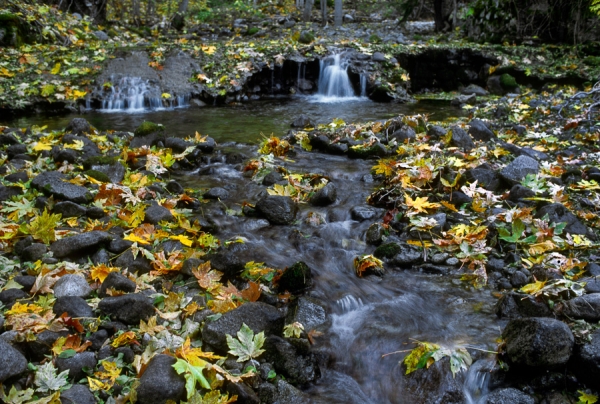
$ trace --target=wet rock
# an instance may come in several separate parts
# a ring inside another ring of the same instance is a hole
[[[115,271],[108,274],[101,286],[98,293],[99,297],[107,297],[107,291],[110,289],[117,291],[128,293],[133,293],[136,289],[136,284],[128,278],[120,273]]]
[[[319,377],[320,373],[314,359],[311,355],[301,355],[295,347],[289,341],[277,336],[272,335],[266,338],[264,346],[265,351],[264,356],[265,360],[273,364],[277,372],[283,374],[290,383],[302,385],[312,381]]]
[[[554,203],[542,207],[537,212],[535,216],[537,218],[542,218],[547,215],[549,219],[550,223],[567,223],[567,224],[564,230],[567,233],[583,235],[587,234],[587,227],[580,222],[578,218],[563,205],[559,203]]]
[[[109,264],[111,259],[111,256],[108,251],[102,248],[97,251],[93,254],[90,256],[91,260],[94,265]]]
[[[52,331],[45,330],[40,333],[36,335],[36,340],[28,342],[27,346],[28,354],[30,360],[35,361],[40,361],[44,359],[46,355],[51,355],[51,349],[55,342],[61,337],[65,337],[69,335],[69,331],[54,332]]]
[[[5,181],[12,183],[23,183],[27,182],[29,178],[26,172],[20,171],[22,172],[17,172],[6,176],[4,177]]]
[[[374,253],[374,256],[381,259],[382,258],[391,258],[393,257],[401,251],[401,248],[399,244],[395,243],[387,243],[377,247]]]
[[[65,129],[65,132],[70,133],[77,135],[81,135],[86,134],[91,132],[91,126],[88,121],[83,118],[74,118],[70,122]]]
[[[21,155],[27,154],[27,146],[24,144],[22,144],[18,143],[20,144],[15,144],[8,147],[5,151],[7,155],[9,160],[13,160],[16,156]]]
[[[84,159],[92,157],[99,156],[101,152],[97,145],[91,140],[84,136],[77,136],[69,134],[63,136],[62,141],[63,144],[69,145],[77,143],[80,145],[83,144],[83,147],[79,150],[77,152],[78,159]]]
[[[66,274],[61,277],[55,284],[53,287],[55,297],[59,298],[65,296],[78,296],[83,298],[87,298],[92,292],[92,290],[83,276],[78,275],[74,274]]]
[[[252,261],[252,250],[247,244],[233,243],[228,246],[219,248],[215,254],[207,257],[206,259],[210,260],[212,268],[222,272],[227,276],[232,277],[241,273],[244,269],[246,262]]]
[[[267,195],[257,202],[255,206],[257,212],[267,219],[271,224],[278,225],[285,225],[290,224],[295,220],[298,209],[297,205],[290,197],[275,195]]]
[[[398,243],[399,250],[397,254],[393,258],[391,262],[396,265],[401,266],[409,266],[416,263],[423,261],[423,252],[415,247],[405,243]]]
[[[70,149],[59,149],[58,147],[55,149],[53,149],[52,156],[54,162],[58,163],[62,163],[66,162],[70,164],[74,164],[77,160],[79,156],[76,150]]]
[[[300,261],[287,268],[281,276],[279,280],[279,290],[284,291],[286,290],[294,294],[295,294],[309,287],[312,283],[311,268],[305,263]]]
[[[494,134],[481,119],[472,119],[469,124],[469,130],[468,132],[474,139],[484,141],[488,141],[496,137]]]
[[[61,404],[96,404],[96,399],[87,386],[80,384],[76,384],[68,389],[60,393],[60,398]]]
[[[169,400],[176,402],[182,401],[186,398],[185,379],[174,370],[173,366],[177,359],[168,355],[160,354],[152,358],[145,371],[140,379],[140,383],[137,389],[137,403],[142,404],[164,404]]]
[[[275,386],[275,390],[273,395],[272,404],[304,404],[310,402],[310,398],[304,393],[293,386],[289,383],[283,380],[277,380]]]
[[[0,146],[8,146],[12,145],[20,143],[19,142],[19,141],[15,135],[11,133],[2,133],[4,134],[0,134]]]
[[[69,379],[72,381],[77,382],[88,375],[84,371],[85,368],[90,369],[95,369],[97,362],[94,352],[84,352],[75,354],[73,357],[67,358],[56,357],[55,362],[59,373],[69,369]]]
[[[18,275],[13,278],[14,281],[23,286],[23,291],[27,291],[31,290],[34,284],[35,284],[36,278],[35,276],[25,275]]]
[[[462,90],[461,93],[467,95],[474,94],[477,96],[484,96],[489,95],[487,91],[481,87],[475,84],[470,84]]]
[[[536,400],[532,397],[514,388],[501,388],[494,391],[485,397],[484,402],[486,404],[535,404]]]
[[[600,330],[596,330],[591,335],[591,341],[588,341],[577,347],[574,357],[574,365],[572,369],[576,373],[577,377],[583,380],[591,386],[596,385],[600,377]]]
[[[170,181],[166,186],[165,188],[171,193],[176,195],[180,195],[184,193],[185,191],[182,185],[175,181]]]
[[[264,331],[266,335],[276,334],[277,335],[281,334],[284,323],[284,316],[279,310],[272,306],[261,302],[250,302],[224,314],[218,319],[214,321],[206,323],[202,330],[202,341],[223,352],[228,350],[226,339],[226,335],[231,335],[234,337],[244,323],[256,333]]]
[[[55,171],[48,171],[40,174],[33,179],[31,183],[33,187],[41,191],[47,195],[51,195],[60,200],[66,200],[78,203],[86,203],[92,200],[93,198],[87,188],[66,182],[67,177],[62,173]]]
[[[372,145],[364,147],[352,148],[352,147],[348,149],[348,158],[355,158],[366,159],[378,157],[384,157],[388,155],[388,151],[383,144],[377,142]]]
[[[331,143],[327,148],[327,152],[334,155],[343,155],[347,153],[348,151],[348,144],[342,143]]]
[[[381,52],[374,52],[372,56],[372,60],[375,62],[385,62],[386,60],[386,59],[385,55]]]
[[[382,243],[383,238],[386,234],[387,230],[381,223],[373,223],[367,230],[365,236],[365,240],[367,244],[376,246]]]
[[[204,142],[201,142],[196,145],[197,149],[204,153],[209,154],[213,152],[215,147],[216,147],[216,143],[214,139],[210,137],[207,136]]]
[[[95,317],[92,308],[88,304],[82,297],[76,296],[64,296],[56,299],[53,308],[53,312],[58,316],[59,316],[66,312],[70,317],[79,318],[88,318]]]
[[[450,362],[446,357],[441,360],[436,362],[427,369],[418,370],[405,377],[405,390],[407,395],[405,402],[428,403],[438,403],[457,404],[466,402],[465,396],[463,390],[463,382],[459,377],[454,378],[450,370]]]
[[[436,125],[432,125],[428,127],[427,131],[427,135],[432,138],[435,139],[439,139],[446,135],[447,132],[446,129],[440,126]]]
[[[317,300],[306,296],[302,296],[296,300],[295,304],[292,304],[288,313],[288,323],[298,322],[302,324],[307,332],[318,327],[326,322],[327,316],[325,309]]]
[[[90,350],[94,351],[98,351],[102,347],[104,343],[109,337],[108,333],[105,329],[101,329],[96,332],[93,333],[85,340],[91,342]]]
[[[594,276],[600,276],[600,265],[596,264],[597,263],[589,262],[585,268],[589,275]]]
[[[465,151],[469,151],[473,149],[475,145],[473,141],[467,132],[466,132],[461,128],[457,126],[453,126],[450,130],[452,131],[452,137],[451,141],[452,145],[460,148]]]
[[[527,174],[537,174],[539,170],[539,166],[538,162],[534,159],[530,157],[526,156],[519,156],[510,163],[500,171],[500,176],[507,182],[512,185],[520,183]]]
[[[291,124],[291,127],[297,128],[314,127],[316,126],[314,122],[314,121],[307,116],[308,115],[302,114],[296,118]]]
[[[40,243],[34,243],[29,246],[23,249],[21,256],[21,259],[26,262],[35,262],[41,259],[47,251],[47,245]]]
[[[33,237],[31,236],[27,236],[17,241],[14,245],[14,253],[18,255],[21,255],[24,249],[29,246],[32,245],[33,241]]]
[[[62,215],[62,218],[79,217],[86,215],[87,209],[80,205],[70,201],[65,201],[63,202],[59,202],[54,206],[53,213]]]
[[[2,202],[10,199],[14,196],[17,196],[22,194],[22,188],[17,186],[11,186],[5,187],[7,186],[0,185],[0,202]]]
[[[495,75],[496,76],[490,76],[487,81],[487,88],[490,93],[496,95],[504,95],[505,91],[501,84],[500,79],[500,77]]]
[[[515,272],[510,278],[511,285],[516,288],[519,288],[529,283],[529,279],[527,275],[520,271],[515,271]]]
[[[573,319],[583,319],[590,322],[598,322],[600,319],[600,294],[595,293],[594,293],[576,297],[563,303],[559,309],[562,314]]]
[[[267,186],[271,186],[278,182],[283,180],[283,177],[279,172],[275,171],[270,171],[264,178],[262,182],[262,185]]]
[[[377,209],[367,206],[355,206],[350,210],[351,218],[354,220],[362,222],[362,221],[375,219],[379,216],[379,212]]]
[[[184,140],[185,139],[174,137],[170,137],[165,139],[164,144],[166,148],[169,148],[173,150],[173,152],[178,153],[183,153],[188,147],[192,147],[196,145],[195,144]]]
[[[337,189],[335,185],[331,182],[329,182],[322,188],[317,191],[310,199],[310,203],[315,206],[327,206],[335,202],[337,198]]]
[[[11,377],[16,376],[26,371],[28,362],[25,356],[7,342],[1,339],[0,340],[0,382],[3,382]]]
[[[152,299],[144,295],[137,293],[103,298],[98,305],[98,308],[104,313],[110,315],[111,319],[131,325],[138,325],[141,320],[148,320],[149,317],[153,316],[155,312]]]
[[[593,277],[586,280],[586,282],[587,282],[584,288],[587,294],[588,293],[600,293],[600,277]]]
[[[193,275],[192,271],[197,269],[199,265],[203,262],[199,259],[195,258],[187,258],[183,263],[180,272],[185,275],[188,276],[193,276]]]
[[[515,184],[511,189],[509,193],[508,200],[514,202],[521,202],[528,203],[531,202],[524,199],[526,198],[531,198],[536,196],[535,192],[529,188],[519,184]]]
[[[219,187],[215,187],[208,190],[203,196],[206,199],[223,200],[228,198],[229,196],[229,191],[228,191],[224,188]]]
[[[109,181],[113,183],[119,183],[123,181],[125,174],[126,170],[122,163],[117,161],[111,164],[94,164],[87,170],[92,170],[104,174]]]
[[[574,338],[572,332],[564,322],[550,318],[524,318],[511,320],[503,331],[503,337],[506,342],[506,352],[510,360],[517,365],[524,365],[534,367],[550,367],[566,364],[570,357],[574,346]]]
[[[133,242],[120,238],[116,238],[112,240],[111,240],[109,244],[108,245],[108,251],[109,251],[115,254],[120,254],[125,251],[133,245]]]
[[[228,392],[230,396],[238,396],[236,403],[243,404],[260,404],[261,402],[259,398],[253,390],[247,384],[243,383],[237,383],[229,382],[226,387],[226,391]]]
[[[86,209],[86,216],[89,218],[94,219],[98,219],[102,218],[106,215],[105,214],[104,210],[100,207],[95,206],[91,206]]]
[[[399,143],[403,143],[406,141],[414,140],[416,137],[416,133],[413,128],[407,125],[406,125],[395,131],[390,135],[390,139],[394,139]]]
[[[473,104],[477,102],[477,97],[474,93],[469,95],[459,95],[452,99],[451,104],[457,106],[461,106],[467,104]]]
[[[96,251],[100,244],[109,242],[112,238],[111,234],[101,231],[92,231],[57,240],[50,247],[50,249],[56,258],[63,258],[74,254],[78,254]]]
[[[153,204],[146,209],[145,214],[144,222],[149,223],[154,225],[158,224],[163,221],[171,222],[174,218],[170,210],[164,207],[157,204]]]
[[[545,302],[536,300],[536,298],[530,295],[513,292],[509,292],[500,298],[495,307],[495,312],[499,318],[507,318],[512,319],[526,317],[553,317],[553,313]]]
[[[487,190],[494,192],[498,191],[501,182],[499,174],[488,166],[486,164],[481,166],[465,171],[465,177],[468,182],[472,183],[477,181],[478,185]]]

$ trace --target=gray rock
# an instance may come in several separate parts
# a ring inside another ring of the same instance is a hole
[[[530,157],[522,155],[516,158],[499,172],[500,176],[511,185],[519,184],[527,174],[537,174],[539,171],[539,166],[538,162],[534,159]]]
[[[428,127],[427,131],[427,135],[432,138],[435,139],[439,139],[446,135],[447,132],[446,129],[440,126],[436,125],[432,125]]]
[[[112,183],[119,183],[123,181],[125,174],[126,169],[123,164],[118,161],[112,164],[93,164],[89,169],[97,171],[102,173],[106,175]]]
[[[535,404],[536,400],[532,397],[514,388],[501,388],[494,391],[485,397],[484,404]]]
[[[586,280],[586,284],[584,288],[587,294],[588,293],[600,293],[600,277],[593,277],[591,278]]]
[[[95,404],[97,403],[96,399],[87,386],[80,384],[75,384],[67,390],[61,392],[60,395],[61,404]]]
[[[600,276],[600,265],[597,264],[597,263],[589,262],[585,268],[585,270],[592,276]]]
[[[297,293],[309,287],[312,283],[311,269],[308,265],[301,261],[295,263],[286,269],[281,276],[278,284],[279,290],[283,291],[287,290],[293,293]]]
[[[466,151],[472,150],[475,146],[473,141],[467,132],[466,132],[461,128],[457,126],[454,126],[449,129],[452,131],[452,137],[451,141],[452,145],[461,148]]]
[[[409,266],[416,263],[423,261],[423,252],[417,248],[408,244],[404,243],[398,243],[399,248],[400,247],[399,251],[393,258],[391,262],[396,265],[403,266]]]
[[[488,141],[496,137],[494,134],[481,119],[472,119],[469,124],[469,130],[468,132],[474,139],[484,141]]]
[[[587,227],[572,213],[563,205],[559,203],[552,203],[554,204],[545,205],[537,211],[535,217],[538,218],[542,218],[547,215],[550,223],[567,223],[567,224],[564,230],[567,233],[583,235],[587,234]]]
[[[379,245],[383,242],[383,238],[388,230],[380,223],[373,223],[367,230],[365,236],[365,242],[370,245],[375,245],[375,246]]]
[[[144,295],[137,293],[103,298],[98,305],[98,308],[104,313],[110,315],[111,319],[131,325],[138,325],[141,320],[145,320],[154,315],[155,311],[152,299]]]
[[[265,303],[259,302],[250,302],[224,314],[218,319],[212,322],[206,323],[202,331],[202,338],[204,342],[225,353],[228,349],[226,339],[226,335],[230,335],[235,336],[244,323],[256,333],[264,331],[265,335],[276,334],[281,334],[284,323],[284,315],[276,308]]]
[[[277,372],[284,375],[288,381],[294,384],[302,385],[312,381],[319,377],[320,372],[314,358],[311,354],[306,355],[302,355],[295,346],[286,340],[278,336],[272,335],[266,338],[264,346],[265,351],[264,356],[265,360],[273,364]]]
[[[27,145],[18,143],[19,144],[14,144],[10,146],[5,150],[9,160],[13,160],[16,156],[21,155],[27,154],[28,150],[27,149]]]
[[[41,259],[47,251],[47,245],[40,243],[34,243],[29,246],[23,249],[21,256],[21,259],[26,262],[35,262]]]
[[[468,95],[459,95],[454,98],[451,102],[452,105],[459,106],[466,104],[472,104],[476,103],[477,99],[477,98],[475,94],[472,94]]]
[[[100,350],[106,341],[109,337],[107,330],[101,329],[93,333],[88,337],[87,336],[86,341],[92,342],[90,348],[92,351],[96,351]]]
[[[216,253],[205,258],[211,262],[211,267],[222,272],[227,276],[233,276],[237,275],[243,271],[245,266],[246,262],[254,260],[252,255],[253,251],[247,244],[237,243],[233,243],[229,245],[219,248]]]
[[[28,355],[31,361],[42,361],[47,355],[51,355],[51,348],[58,338],[62,337],[66,337],[69,335],[69,331],[54,332],[49,330],[45,330],[36,335],[36,340],[28,342],[27,345]]]
[[[65,129],[65,133],[72,133],[76,135],[80,135],[92,132],[91,131],[91,126],[88,121],[83,118],[73,118],[70,122]]]
[[[67,177],[62,173],[55,171],[48,171],[40,174],[33,179],[31,183],[33,187],[41,191],[47,195],[51,195],[60,200],[66,200],[78,203],[85,203],[90,202],[93,198],[87,188],[66,182]]]
[[[275,390],[273,399],[272,404],[305,404],[310,402],[310,398],[304,393],[293,386],[289,383],[281,379],[276,382],[275,386]]]
[[[390,136],[391,139],[395,139],[398,143],[403,143],[407,140],[414,140],[416,137],[416,133],[413,128],[407,125],[405,125],[400,128],[394,131]]]
[[[70,317],[77,318],[90,318],[95,317],[92,309],[87,303],[84,299],[78,296],[65,296],[57,298],[54,304],[53,308],[53,312],[58,316],[59,316],[66,312]]]
[[[477,96],[484,96],[489,95],[487,91],[481,87],[475,84],[470,84],[462,90],[461,93],[467,95],[474,94]]]
[[[101,151],[96,144],[85,136],[77,136],[72,134],[68,134],[63,136],[62,141],[63,144],[73,144],[76,142],[81,144],[82,142],[83,146],[80,150],[77,150],[77,158],[83,160],[91,157],[95,157],[101,155]]]
[[[55,297],[59,298],[65,296],[78,296],[83,298],[87,298],[92,292],[92,290],[88,284],[84,277],[76,274],[68,274],[62,276],[55,284],[53,288]]]
[[[372,56],[372,60],[375,62],[385,62],[386,60],[386,59],[385,55],[381,52],[374,52]]]
[[[527,275],[520,271],[515,271],[515,272],[510,278],[510,282],[513,287],[518,288],[519,288],[529,283],[529,280]]]
[[[104,210],[100,207],[96,206],[91,206],[86,209],[86,215],[88,218],[95,219],[99,219],[104,218],[105,214]]]
[[[354,220],[362,222],[362,221],[376,219],[379,215],[379,211],[376,209],[369,206],[355,206],[350,210],[351,218]]]
[[[116,238],[112,240],[111,240],[107,247],[108,251],[109,251],[115,254],[120,254],[127,250],[128,249],[133,245],[133,242],[120,238]]]
[[[144,222],[156,225],[157,224],[162,221],[166,221],[171,222],[174,218],[170,210],[164,207],[156,204],[150,206],[146,209],[145,214]]]
[[[104,297],[108,296],[106,292],[110,289],[127,293],[131,293],[135,292],[136,288],[136,283],[120,273],[115,271],[108,274],[101,286],[98,292],[98,297]]]
[[[21,171],[6,176],[4,177],[5,181],[12,183],[23,183],[27,182],[29,178],[27,173],[23,171]]]
[[[173,137],[168,137],[170,138],[166,138],[164,143],[166,148],[170,148],[171,149],[176,153],[181,153],[185,151],[188,147],[190,147],[194,146],[194,144],[185,140],[181,138]]]
[[[577,319],[583,319],[590,322],[598,322],[600,319],[600,294],[595,293],[594,293],[576,297],[563,303],[561,310],[562,314],[570,318]]]
[[[302,114],[299,116],[292,122],[291,127],[300,128],[310,127],[314,127],[315,125],[314,121],[312,121],[306,114]]]
[[[84,372],[84,368],[91,369],[95,369],[97,362],[94,352],[81,352],[83,353],[78,353],[69,358],[56,358],[55,362],[59,373],[69,369],[69,379],[75,382],[77,382],[88,375]]]
[[[87,209],[80,205],[70,201],[62,201],[64,202],[59,202],[54,206],[53,213],[62,215],[62,218],[79,217],[83,216],[87,213]]]
[[[496,304],[495,309],[496,313],[499,318],[507,318],[512,319],[526,317],[553,317],[553,313],[545,302],[536,300],[536,298],[530,295],[514,292],[509,292],[501,297]]]
[[[493,192],[497,191],[500,187],[501,182],[500,177],[497,172],[492,169],[488,167],[480,166],[475,168],[467,170],[465,173],[465,177],[467,181],[472,183],[476,181],[478,185],[485,189]]]
[[[95,31],[94,30],[93,34],[98,40],[103,41],[107,41],[111,38],[103,31],[99,30]],[[61,396],[62,398],[62,393]]]
[[[1,339],[0,340],[0,383],[12,377],[20,374],[27,370],[27,364],[28,362],[24,355],[22,354],[8,343]]]
[[[529,188],[519,184],[515,184],[511,189],[509,193],[508,200],[514,202],[519,202],[530,203],[524,198],[531,198],[536,196],[535,192]]]
[[[115,266],[123,270],[127,269],[129,272],[133,273],[144,274],[149,272],[152,270],[152,266],[149,260],[145,257],[139,254],[134,259],[133,253],[129,250],[121,254],[114,262]]]
[[[600,377],[600,330],[596,330],[591,335],[591,341],[586,342],[578,347],[574,356],[574,362],[576,366],[573,367],[573,371],[577,374],[578,377],[587,382],[591,386],[596,385]]]
[[[571,331],[565,323],[551,318],[524,318],[511,320],[503,331],[503,337],[506,342],[506,352],[511,361],[516,364],[534,367],[549,367],[567,364],[573,350],[574,342],[574,337]]]
[[[173,366],[177,359],[168,355],[160,354],[152,358],[140,380],[140,384],[137,388],[137,404],[164,404],[169,400],[176,402],[182,401],[186,398],[185,379],[174,370]]]
[[[22,194],[22,188],[18,186],[11,186],[7,187],[2,185],[0,185],[0,202],[2,202],[10,199],[14,196],[17,196]]]
[[[219,187],[215,187],[208,190],[203,196],[205,199],[209,199],[222,200],[227,199],[229,196],[229,191],[228,191],[224,188]]]
[[[317,191],[311,198],[310,203],[315,206],[327,206],[335,202],[337,198],[337,188],[332,182],[328,182],[325,186]]]
[[[176,195],[180,195],[184,193],[185,191],[182,185],[181,185],[176,181],[170,181],[165,187],[169,192]]]
[[[198,148],[201,152],[209,154],[213,152],[215,147],[216,147],[216,143],[214,139],[210,137],[207,137],[204,142],[197,144],[197,150]]]
[[[490,76],[487,81],[487,88],[490,93],[496,95],[504,95],[505,91],[501,84],[500,77],[501,76]]]
[[[111,234],[101,231],[92,231],[57,240],[50,247],[50,249],[56,258],[61,258],[76,254],[80,254],[92,252],[98,249],[101,244],[109,242],[112,238]]]
[[[288,323],[298,322],[302,324],[307,332],[318,327],[326,322],[327,316],[325,309],[318,300],[305,296],[303,296],[296,300],[296,303],[292,305],[288,314]]]
[[[297,205],[290,197],[275,195],[267,195],[258,201],[255,206],[257,212],[267,219],[271,224],[278,225],[284,225],[291,224],[295,220],[298,209]]]
[[[93,254],[90,256],[91,260],[94,265],[109,264],[111,259],[111,256],[108,251],[103,248],[98,250]]]

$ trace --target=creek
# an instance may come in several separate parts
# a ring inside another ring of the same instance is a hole
[[[495,350],[495,339],[501,334],[501,325],[493,314],[494,299],[488,290],[475,290],[460,280],[460,273],[440,275],[413,270],[389,270],[381,277],[357,278],[352,261],[358,255],[373,253],[374,247],[366,244],[364,234],[371,223],[352,220],[349,210],[356,206],[365,206],[367,197],[376,185],[369,176],[373,162],[298,150],[293,160],[284,163],[287,169],[296,172],[314,172],[326,174],[338,189],[337,203],[324,209],[301,204],[297,223],[291,226],[270,226],[265,220],[241,216],[241,205],[245,200],[253,204],[264,189],[217,155],[210,162],[210,175],[188,172],[174,177],[186,188],[205,189],[218,186],[226,188],[234,198],[203,205],[202,210],[218,226],[217,237],[224,241],[241,235],[252,249],[254,261],[263,261],[276,268],[283,268],[299,261],[305,261],[313,270],[314,286],[307,295],[323,303],[328,314],[326,322],[316,328],[323,334],[316,337],[314,348],[328,358],[320,379],[305,390],[316,403],[431,403],[457,386],[469,403],[475,403],[486,388],[485,368],[481,366],[458,374],[455,379],[442,375],[435,380],[425,377],[423,384],[405,375],[405,368],[399,363],[417,340],[437,343],[447,347],[472,347],[488,350]],[[306,114],[318,123],[327,124],[334,118],[355,122],[386,119],[403,114],[428,113],[431,120],[443,120],[461,115],[460,110],[446,103],[422,102],[401,105],[375,103],[363,97],[338,98],[327,93],[326,103],[320,95],[277,98],[225,107],[201,108],[189,107],[136,112],[114,111],[90,111],[84,117],[97,128],[130,131],[146,120],[163,124],[171,136],[191,137],[196,132],[211,136],[229,152],[234,151],[248,158],[257,157],[256,147],[250,144],[260,141],[260,134],[283,136],[299,113]],[[57,117],[33,116],[2,123],[14,126],[47,125],[49,129],[63,129],[75,115]],[[320,224],[307,220],[317,214],[325,221]],[[381,357],[396,350],[402,353]]]

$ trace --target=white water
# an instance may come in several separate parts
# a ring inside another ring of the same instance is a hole
[[[465,395],[465,404],[477,404],[484,401],[483,399],[489,392],[489,384],[493,368],[496,366],[495,361],[482,359],[483,360],[476,361],[469,369],[466,376],[463,388],[463,391]]]
[[[142,112],[151,109],[155,110],[165,108],[169,108],[188,105],[190,97],[188,95],[169,98],[162,98],[160,90],[157,86],[152,84],[148,80],[144,80],[139,77],[122,77],[115,83],[103,90],[102,106],[101,111],[109,111]]]
[[[341,54],[336,54],[320,60],[320,71],[318,85],[318,92],[315,100],[319,102],[336,102],[353,100],[357,99],[347,71],[348,65],[347,61],[343,60]]]

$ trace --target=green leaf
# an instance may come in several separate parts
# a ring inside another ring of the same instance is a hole
[[[593,404],[597,402],[598,398],[598,397],[592,394],[589,394],[579,389],[578,393],[580,394],[578,404]]]
[[[284,337],[289,338],[291,337],[300,338],[303,330],[304,330],[304,326],[300,323],[298,322],[294,322],[294,323],[286,325],[284,328]]]
[[[35,208],[35,201],[30,201],[24,198],[19,202],[6,201],[3,203],[4,207],[0,211],[0,212],[12,214],[11,217],[14,219],[19,219],[34,212]]]
[[[70,358],[74,356],[77,352],[73,349],[68,349],[66,350],[61,352],[58,356],[60,358]]]
[[[512,236],[505,228],[499,228],[498,230],[500,239],[512,243],[518,243],[525,229],[525,226],[521,219],[515,219],[512,223]]]
[[[42,215],[36,217],[30,222],[32,223],[26,225],[21,229],[24,233],[29,234],[34,238],[42,241],[47,244],[55,240],[55,234],[54,230],[63,215],[59,214],[49,214],[46,208],[42,214]]]
[[[67,378],[69,373],[68,369],[57,375],[56,372],[57,370],[51,362],[46,363],[46,364],[38,366],[37,371],[35,375],[34,384],[38,387],[36,391],[44,393],[50,391],[56,391],[68,384]]]
[[[176,363],[172,366],[178,374],[183,374],[186,381],[185,385],[187,393],[187,397],[188,401],[191,397],[193,397],[196,390],[196,382],[199,382],[202,387],[206,389],[211,389],[210,385],[202,373],[204,366],[194,366],[182,359],[178,359]]]
[[[233,355],[238,357],[237,362],[244,362],[248,360],[253,359],[261,355],[265,351],[261,349],[265,340],[264,332],[260,332],[255,336],[253,331],[244,323],[237,335],[238,339],[237,340],[230,335],[226,335],[228,347],[231,349],[228,352]]]
[[[14,385],[11,388],[7,396],[4,390],[4,386],[0,385],[0,400],[7,404],[21,404],[30,400],[33,396],[34,390],[30,388],[22,391],[17,391]]]
[[[41,94],[42,96],[46,97],[50,96],[55,93],[55,86],[51,84],[47,84],[42,87]]]

